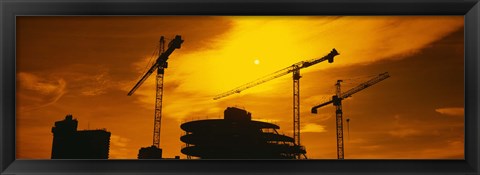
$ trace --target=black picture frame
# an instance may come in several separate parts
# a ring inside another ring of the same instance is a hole
[[[479,0],[275,0],[206,0],[202,1],[188,0],[96,0],[0,0],[1,26],[0,39],[1,37],[0,50],[1,55],[0,88],[0,174],[95,174],[226,174],[356,174],[479,174],[480,170],[479,119],[479,80],[480,5]],[[16,160],[15,155],[15,86],[16,82],[15,51],[15,22],[16,16],[27,16],[50,15],[465,15],[465,154],[465,160],[306,160],[153,160]]]

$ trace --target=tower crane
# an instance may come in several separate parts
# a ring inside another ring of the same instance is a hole
[[[293,72],[293,120],[294,140],[296,145],[300,146],[300,98],[299,81],[301,77],[300,74],[300,69],[306,68],[324,61],[328,60],[329,63],[333,63],[335,56],[339,55],[336,49],[332,49],[332,51],[327,55],[321,58],[304,61],[299,62],[280,70],[273,73],[265,76],[254,81],[243,85],[218,95],[213,98],[215,100],[234,94],[258,85],[288,74]],[[301,155],[297,155],[296,158],[299,159]]]
[[[344,154],[343,131],[343,121],[342,100],[343,100],[360,91],[373,85],[390,77],[389,73],[385,72],[351,89],[341,94],[340,84],[344,80],[337,80],[336,87],[336,93],[331,100],[327,101],[316,106],[312,107],[311,112],[315,114],[317,113],[317,109],[332,103],[336,108],[336,123],[337,129],[336,127],[337,139],[337,159],[344,159]]]
[[[164,36],[161,36],[160,41],[160,46],[159,50],[160,54],[155,62],[130,91],[129,90],[128,96],[131,96],[155,70],[157,71],[156,80],[156,94],[155,109],[154,120],[153,143],[153,147],[159,148],[160,141],[161,119],[162,115],[161,113],[162,107],[163,87],[164,71],[168,66],[167,60],[174,50],[180,48],[183,41],[180,35],[176,35],[174,39],[169,42],[167,50],[164,50],[164,45],[165,41]]]

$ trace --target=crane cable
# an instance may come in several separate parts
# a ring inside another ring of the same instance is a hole
[[[344,84],[354,84],[354,83],[356,84],[361,81],[363,82],[366,79],[370,79],[374,77],[378,76],[378,74],[371,74],[372,75],[355,76],[357,77],[342,79],[343,81],[344,79]]]
[[[141,78],[141,76],[145,74],[145,73],[149,66],[150,68],[152,61],[154,57],[158,57],[159,53],[159,47],[161,46],[157,45],[152,53],[152,55],[151,55],[149,60],[144,69],[140,75],[139,78]]]

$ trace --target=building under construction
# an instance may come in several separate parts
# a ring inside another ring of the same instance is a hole
[[[73,115],[67,115],[64,120],[55,122],[55,126],[52,129],[53,136],[52,151],[51,158],[54,159],[108,159],[110,138],[111,133],[103,129],[93,130],[85,130],[77,131],[78,121],[71,116]]]
[[[293,159],[299,155],[307,153],[305,148],[294,144],[294,139],[288,136],[279,134],[277,130],[280,126],[270,123],[251,120],[251,114],[245,110],[233,107],[228,107],[224,112],[224,119],[211,119],[192,121],[184,123],[180,127],[187,133],[179,139],[187,145],[180,151],[190,157],[195,157],[203,159]]]

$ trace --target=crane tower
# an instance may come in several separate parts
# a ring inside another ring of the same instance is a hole
[[[342,100],[343,100],[360,91],[373,85],[390,77],[389,72],[385,72],[351,89],[343,93],[341,91],[340,83],[344,81],[340,80],[337,80],[336,87],[336,94],[332,98],[332,99],[322,103],[316,106],[312,107],[311,112],[315,114],[317,113],[317,109],[332,103],[336,108],[336,122],[337,144],[337,159],[344,159],[344,152],[343,125],[343,121]]]
[[[165,40],[163,36],[161,36],[160,41],[159,55],[155,62],[130,91],[129,90],[128,96],[132,95],[154,71],[157,71],[156,80],[156,93],[155,108],[154,119],[153,140],[153,144],[150,150],[159,150],[161,159],[160,138],[161,124],[162,112],[161,114],[162,109],[163,87],[163,82],[165,70],[168,66],[167,60],[174,50],[180,48],[183,41],[180,35],[176,35],[174,39],[169,42],[167,50],[164,50],[164,44]],[[151,157],[159,158],[156,156],[140,156],[140,153],[138,158],[142,157],[147,158],[153,158]]]

